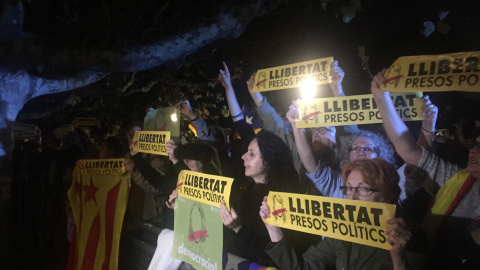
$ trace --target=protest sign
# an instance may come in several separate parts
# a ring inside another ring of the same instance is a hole
[[[72,183],[67,194],[75,222],[70,245],[70,251],[67,268],[68,270],[81,269],[117,269],[120,238],[125,210],[128,199],[128,175],[125,169],[123,159],[96,159],[92,160],[79,160],[74,170]]]
[[[296,121],[296,127],[299,128],[352,125],[378,123],[382,123],[382,119],[378,110],[372,94],[362,95],[314,99],[310,101],[298,100],[299,105],[298,109],[300,113],[299,117]],[[417,121],[425,119],[421,112],[422,103],[420,99],[421,93],[392,93],[391,97],[397,112],[403,121]]]
[[[398,58],[388,69],[385,75],[385,80],[381,87],[383,91],[398,92],[437,91],[480,91],[480,72],[479,67],[480,51],[473,52],[465,52],[437,55],[408,56]]]
[[[326,58],[318,59],[282,66],[258,70],[255,76],[255,84],[252,92],[260,92],[299,87],[306,80],[310,78],[314,80],[317,85],[330,83],[330,78],[329,73],[330,67],[330,63],[333,62],[333,57],[328,57]]]
[[[178,176],[177,189],[179,195],[184,197],[216,207],[220,207],[220,202],[224,202],[228,209],[230,209],[229,205],[231,188],[234,179],[220,176],[201,173],[187,170],[182,170]]]
[[[35,125],[16,122],[14,122],[13,125],[13,136],[15,140],[20,140],[37,139],[41,138],[41,130]]]
[[[328,237],[390,250],[392,246],[385,240],[387,239],[386,230],[387,226],[386,221],[394,217],[396,208],[395,205],[355,200],[351,200],[299,194],[276,192],[269,192],[267,203],[271,211],[271,217],[264,221],[268,223],[280,227],[324,236]]]
[[[136,131],[133,138],[133,150],[138,152],[155,154],[168,156],[166,149],[166,145],[170,138],[170,132],[160,131]]]
[[[166,107],[162,108],[159,108],[148,112],[144,119],[144,131],[169,131],[171,138],[175,140],[180,138],[180,109],[173,107]]]
[[[220,208],[215,207],[193,200],[179,196],[175,202],[175,210],[174,236],[173,247],[171,253],[171,257],[184,261],[192,265],[196,269],[204,269],[213,270],[222,269],[223,239],[223,225]]]

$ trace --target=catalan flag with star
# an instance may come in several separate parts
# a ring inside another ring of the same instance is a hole
[[[128,174],[125,169],[123,159],[97,159],[93,160],[79,160],[74,170],[73,180],[68,192],[68,197],[73,213],[75,224],[72,236],[67,270],[77,270],[86,269],[90,270],[103,269],[117,269],[120,237],[128,196]]]

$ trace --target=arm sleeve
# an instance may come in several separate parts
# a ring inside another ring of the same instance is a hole
[[[146,160],[139,154],[132,156],[132,158],[138,170],[131,174],[131,179],[136,183],[146,192],[152,193],[156,191],[162,195],[166,195],[170,194],[171,190],[168,179],[148,164]]]
[[[259,107],[257,107],[257,111],[263,123],[263,127],[264,129],[273,133],[282,139],[287,145],[291,151],[295,168],[298,173],[301,163],[301,162],[295,142],[293,133],[286,127],[283,119],[267,101],[266,97],[264,97],[264,103]]]
[[[207,127],[206,123],[205,122],[201,117],[197,117],[195,120],[191,121],[196,130],[197,136],[200,140],[213,141],[217,140],[216,139],[211,129]]]
[[[345,198],[345,196],[339,187],[343,184],[340,173],[332,170],[330,167],[324,166],[320,163],[319,164],[317,171],[313,173],[306,173],[306,176],[312,181],[316,188],[320,191],[323,196],[337,198]]]
[[[431,179],[432,179],[441,187],[447,181],[456,173],[462,169],[457,165],[447,162],[430,152],[422,148],[422,155],[420,160],[418,164],[418,168],[422,169],[427,172]],[[412,172],[414,173],[409,173],[409,177],[410,176],[417,172]]]
[[[266,252],[279,267],[281,269],[321,269],[335,269],[335,264],[336,258],[335,249],[330,242],[328,238],[314,246],[312,246],[300,256],[297,255],[294,248],[289,245],[286,240],[283,239],[276,243],[271,243],[267,245]]]

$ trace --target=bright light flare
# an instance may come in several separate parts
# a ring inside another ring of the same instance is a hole
[[[178,114],[174,113],[172,114],[171,115],[171,119],[173,122],[177,122],[177,115]]]
[[[309,78],[305,79],[300,88],[301,95],[303,100],[309,100],[313,99],[315,95],[317,90],[317,86],[315,80],[312,78]]]

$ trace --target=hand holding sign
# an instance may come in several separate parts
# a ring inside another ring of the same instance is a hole
[[[257,107],[259,107],[264,104],[264,99],[263,95],[259,92],[253,92],[253,90],[255,86],[255,79],[256,73],[253,73],[250,77],[248,81],[246,82],[248,90]]]
[[[422,128],[423,128],[427,131],[433,132],[435,129],[435,124],[437,119],[438,113],[438,107],[433,104],[430,100],[428,95],[426,95],[421,98],[422,103],[421,110],[422,111],[422,115],[426,117],[426,122],[424,125],[422,122]]]
[[[176,108],[180,109],[181,113],[187,117],[191,120],[195,119],[197,116],[193,111],[190,104],[188,100],[183,100],[174,105]]]
[[[380,87],[385,81],[385,74],[387,70],[385,67],[383,70],[377,73],[378,74],[374,76],[372,81],[371,84],[371,92],[374,96],[378,95],[382,95],[385,93],[389,94],[385,90],[385,92],[380,89]]]
[[[265,196],[263,200],[261,205],[259,214],[262,219],[263,220],[269,234],[270,238],[272,242],[276,242],[280,241],[283,237],[283,234],[280,228],[274,225],[265,222],[265,219],[270,218],[270,209],[267,203],[267,196]]]
[[[343,96],[342,82],[345,75],[345,73],[342,68],[338,66],[338,61],[336,60],[330,64],[330,70],[329,75],[331,76],[331,80],[330,87],[331,88],[334,95],[335,96]]]
[[[171,209],[174,209],[175,205],[175,200],[178,196],[178,194],[176,190],[173,190],[170,196],[169,197],[168,201],[165,202],[167,207]]]
[[[252,93],[253,91],[253,90],[255,83],[255,77],[256,73],[252,73],[252,74],[249,79],[250,80],[246,81],[247,87],[249,92]]]
[[[230,211],[229,211],[224,202],[220,203],[221,212],[221,216],[223,224],[230,229],[234,230],[237,234],[240,229],[241,229],[242,225],[240,218],[235,211],[232,207]]]
[[[174,141],[173,140],[169,140],[167,143],[166,148],[166,153],[167,153],[170,160],[174,164],[176,164],[178,162],[178,158],[175,156],[174,151],[176,148],[177,147]]]
[[[293,128],[296,128],[296,119],[298,119],[300,114],[299,110],[298,109],[299,106],[296,100],[292,100],[292,104],[289,106],[289,110],[287,111],[286,116],[288,120],[291,124]]]
[[[393,218],[387,221],[388,226],[386,232],[388,236],[387,241],[392,247],[390,252],[394,266],[397,266],[405,265],[405,261],[404,250],[412,235],[410,226],[408,226],[403,218]],[[397,269],[396,267],[393,269]]]

